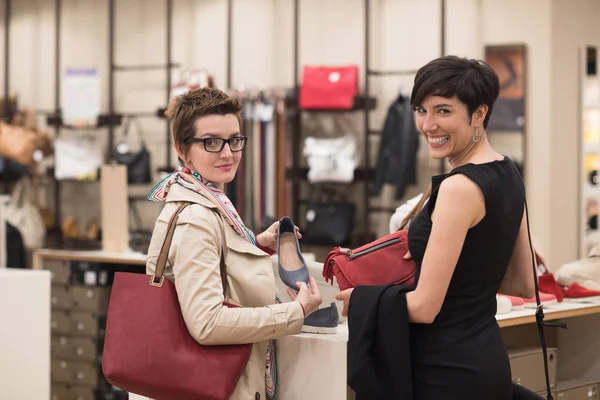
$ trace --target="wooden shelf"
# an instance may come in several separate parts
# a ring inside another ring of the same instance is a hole
[[[364,167],[360,167],[355,169],[354,174],[354,180],[351,182],[332,182],[330,183],[345,184],[352,184],[358,182],[370,181],[374,179],[375,171],[373,168],[365,169]],[[310,168],[305,167],[297,168],[296,174],[292,168],[286,168],[286,179],[293,180],[308,180],[307,176]]]
[[[290,96],[286,97],[285,102],[286,107],[292,109],[296,109],[302,112],[315,113],[341,113],[358,111],[367,109],[368,110],[372,110],[376,108],[377,104],[377,100],[374,96],[367,97],[361,94],[354,96],[352,108],[348,109],[299,109],[299,99],[295,96]]]
[[[51,259],[81,261],[135,265],[144,266],[146,262],[147,255],[135,252],[119,253],[111,253],[100,250],[94,251],[78,251],[46,249],[42,249],[34,252],[34,269],[39,269],[41,264],[38,260],[45,259]],[[600,314],[600,302],[584,304],[576,303],[563,302],[556,305],[545,308],[545,321],[577,317],[594,314]],[[535,309],[525,309],[502,314],[495,315],[498,323],[501,328],[527,324],[535,323]]]
[[[545,320],[546,321],[583,316],[593,314],[600,314],[600,303],[588,304],[583,304],[563,302],[551,307],[544,308]],[[524,310],[514,311],[504,314],[497,315],[496,318],[500,327],[507,327],[532,323],[536,323],[535,316],[535,309],[526,309]]]
[[[86,251],[66,250],[43,249],[36,251],[34,255],[35,259],[51,259],[96,262],[137,265],[145,265],[147,256],[143,254],[135,252],[119,253],[112,253],[99,250]],[[33,269],[40,269],[40,263],[34,262]]]

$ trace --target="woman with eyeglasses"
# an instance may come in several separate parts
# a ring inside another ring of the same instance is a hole
[[[171,216],[182,203],[189,202],[179,216],[172,241],[164,276],[175,283],[182,314],[190,334],[202,345],[225,345],[253,343],[250,359],[230,399],[275,399],[277,381],[276,338],[300,333],[304,318],[318,309],[322,299],[314,277],[309,282],[310,286],[300,282],[297,294],[288,289],[292,302],[281,303],[277,291],[270,256],[277,248],[278,221],[262,234],[256,235],[246,227],[233,205],[224,192],[224,185],[234,179],[248,138],[241,135],[241,105],[237,100],[214,88],[201,88],[174,98],[165,113],[171,122],[174,145],[182,165],[154,187],[148,196],[149,200],[166,202],[156,223],[149,248],[146,271],[153,275]],[[239,308],[229,308],[223,305],[225,298],[243,306]],[[222,282],[221,260],[225,265],[225,278]]]

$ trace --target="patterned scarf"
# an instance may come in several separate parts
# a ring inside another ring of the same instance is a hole
[[[246,227],[235,208],[225,193],[213,184],[202,177],[197,172],[193,172],[187,168],[180,166],[177,170],[160,181],[148,194],[147,199],[156,202],[160,202],[165,201],[170,188],[174,184],[178,184],[184,187],[200,194],[208,199],[217,206],[220,214],[239,235],[250,242],[251,244],[256,245],[256,238],[254,233]],[[269,340],[267,345],[265,380],[266,380],[266,396],[267,400],[275,400],[276,396],[277,375],[276,344],[276,340]],[[276,290],[275,295],[276,302],[281,303]]]

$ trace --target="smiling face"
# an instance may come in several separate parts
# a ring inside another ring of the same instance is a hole
[[[184,161],[186,167],[196,172],[206,179],[214,184],[222,190],[225,183],[231,182],[234,178],[238,168],[242,155],[242,151],[238,151],[232,152],[229,144],[225,144],[222,150],[216,153],[205,150],[205,143],[197,142],[190,145],[187,154],[183,154],[180,148],[177,155]],[[198,118],[195,122],[195,138],[207,139],[214,138],[229,139],[233,137],[241,136],[240,131],[240,124],[236,115],[232,114],[224,115],[208,115]]]
[[[427,140],[432,158],[439,159],[448,158],[451,162],[469,152],[476,144],[473,139],[476,132],[480,136],[484,135],[483,128],[483,122],[488,106],[482,105],[470,116],[467,106],[455,96],[449,98],[431,95],[426,97],[421,105],[415,107],[416,113],[416,123],[417,127]]]

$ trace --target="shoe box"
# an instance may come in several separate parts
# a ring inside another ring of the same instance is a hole
[[[578,381],[570,381],[568,382],[560,382],[553,394],[554,399],[559,400],[599,400],[600,396],[599,392],[600,390],[599,385],[596,381],[594,383]],[[546,399],[546,391],[537,393]]]
[[[339,318],[339,323],[345,322],[346,318],[342,316],[343,304],[335,300],[335,296],[339,291],[339,287],[335,281],[332,286],[331,282],[327,283],[322,275],[323,264],[315,261],[313,255],[308,253],[303,253],[310,274],[316,281],[319,287],[323,301],[322,302],[321,307],[328,307],[333,301],[338,309]],[[287,286],[283,283],[279,277],[277,255],[271,256],[276,285],[280,294],[282,301],[288,301]]]
[[[544,362],[541,348],[521,348],[519,349],[508,349],[509,360],[511,368],[512,380],[534,392],[544,391],[546,388],[544,368]],[[557,382],[558,348],[548,348],[547,356],[550,381],[550,385],[552,389],[556,388]]]
[[[523,348],[521,349],[508,349],[509,358],[513,381],[546,398],[546,388],[542,348]],[[580,381],[576,380],[572,381],[558,381],[557,377],[558,363],[558,348],[548,348],[548,363],[550,383],[553,396],[555,400],[600,400],[600,386],[598,382]]]
[[[66,384],[58,383],[53,382],[51,386],[51,400],[128,400],[128,393],[119,389],[112,387],[95,388],[80,386],[74,386]]]
[[[104,377],[102,371],[102,357],[107,314],[110,296],[110,287],[114,274],[114,269],[100,263],[60,260],[44,259],[41,267],[50,270],[52,279],[51,296],[51,400],[118,400],[127,398],[127,394],[112,386]]]

